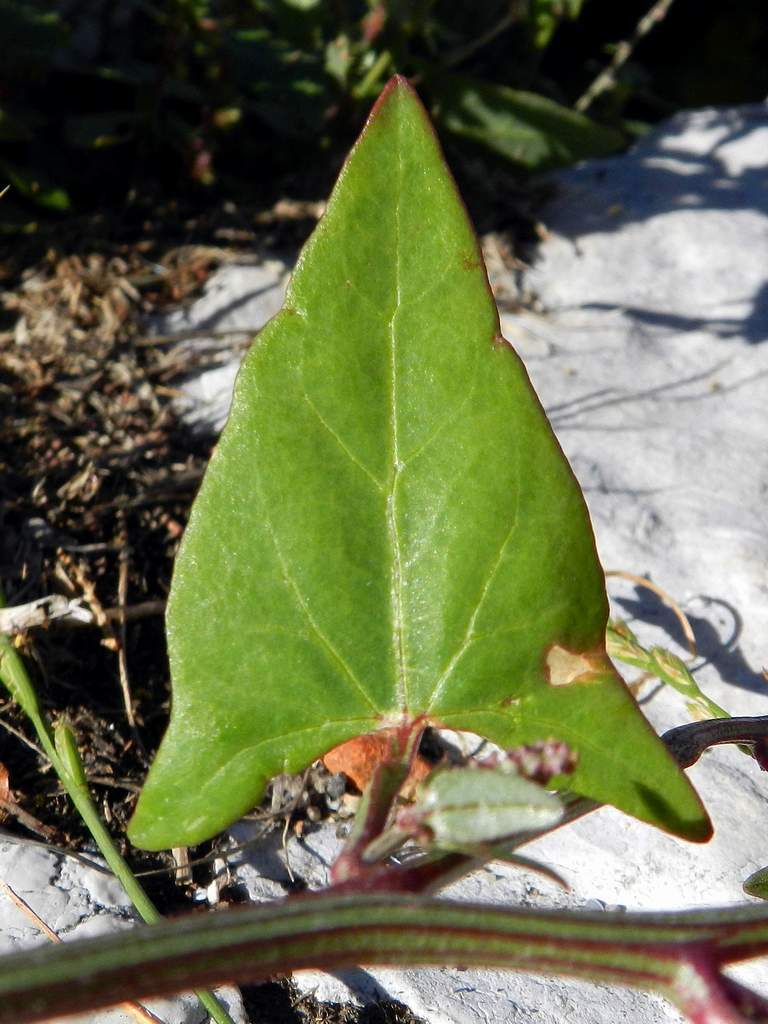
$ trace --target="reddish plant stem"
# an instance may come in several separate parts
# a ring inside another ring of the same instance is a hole
[[[722,951],[712,943],[689,947],[685,952],[674,982],[668,995],[692,1024],[768,1024],[768,1002],[761,996],[720,973],[720,965],[723,960]]]
[[[354,965],[464,966],[516,970],[653,989],[676,1003],[697,1024],[744,1024],[768,1020],[765,1001],[719,975],[721,965],[768,951],[768,911],[762,906],[654,914],[507,909],[394,894],[325,894],[291,898],[280,904],[191,917],[124,934],[23,953],[0,960],[0,1024],[17,1024],[90,1009],[125,998],[167,993],[188,987],[193,977],[197,984],[263,979],[277,973],[305,968],[338,969]]]
[[[331,873],[331,884],[335,888],[337,884],[349,883],[352,888],[356,879],[360,881],[359,888],[368,889],[365,879],[383,865],[368,863],[365,858],[365,852],[370,843],[384,832],[391,817],[395,803],[417,753],[426,722],[422,717],[402,725],[394,731],[389,758],[378,765],[364,794],[355,819],[355,825],[345,847],[333,865]],[[385,865],[388,872],[393,869]]]
[[[377,770],[371,784],[372,799],[364,814],[363,826],[355,843],[341,854],[332,873],[333,892],[377,892],[388,891],[408,893],[433,892],[474,869],[482,859],[456,853],[438,854],[400,865],[389,862],[366,863],[361,855],[364,849],[384,829],[397,795],[397,780],[405,781],[410,761],[392,759]],[[712,745],[728,743],[747,743],[753,746],[755,758],[762,769],[768,764],[765,752],[768,741],[768,716],[719,719],[690,723],[668,731],[662,739],[681,767],[688,767],[696,762],[705,750]],[[504,847],[509,853],[528,842],[575,820],[598,808],[600,803],[573,795],[563,797],[566,807],[563,817],[554,827],[543,832],[518,836]],[[414,739],[417,722],[411,730],[401,729],[401,751],[411,743],[409,758],[414,757],[419,745]],[[417,726],[420,740],[422,726]]]
[[[756,716],[752,717],[733,717],[689,723],[670,730],[663,735],[662,739],[681,767],[688,767],[695,763],[707,747],[720,744],[745,743],[753,746],[753,753],[761,768],[766,769],[766,755],[765,748],[768,737],[768,716]]]

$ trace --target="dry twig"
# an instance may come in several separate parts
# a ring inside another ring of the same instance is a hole
[[[678,620],[689,649],[690,655],[692,659],[697,657],[696,639],[690,622],[685,614],[675,600],[662,588],[649,579],[623,570],[612,570],[604,572],[606,578],[613,577],[622,578],[651,591],[658,596],[661,600],[673,613]]]
[[[63,549],[59,549],[58,556],[60,564],[75,582],[84,595],[82,599],[92,612],[96,624],[106,633],[102,643],[117,654],[122,697],[127,720],[132,729],[136,732],[136,723],[124,654],[124,626],[125,618],[123,609],[124,599],[118,595],[118,626],[109,618],[98,596],[94,585],[83,566],[77,563]],[[126,581],[120,585],[124,590],[128,579],[122,575],[122,567],[125,563],[121,559],[121,579]]]
[[[594,80],[574,104],[574,109],[582,114],[587,110],[598,96],[615,85],[617,72],[630,57],[638,44],[651,30],[654,26],[665,18],[674,0],[657,0],[637,24],[630,38],[617,44],[611,60],[608,65]]]

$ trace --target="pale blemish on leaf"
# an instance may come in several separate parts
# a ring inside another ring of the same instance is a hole
[[[603,652],[574,652],[556,644],[548,649],[545,661],[546,671],[546,678],[551,686],[565,686],[575,683],[588,682],[606,670],[606,659]]]

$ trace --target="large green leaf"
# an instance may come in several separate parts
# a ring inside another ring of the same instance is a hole
[[[442,75],[430,80],[430,93],[435,103],[440,127],[446,131],[475,143],[530,171],[538,171],[571,164],[580,159],[609,155],[624,147],[625,141],[620,133],[541,95],[459,75]]]
[[[581,759],[568,787],[690,838],[707,838],[709,822],[694,792],[645,721],[605,655],[606,596],[584,500],[516,354],[502,338],[479,247],[424,110],[405,80],[394,79],[381,97],[341,174],[325,215],[300,257],[282,312],[263,330],[239,372],[231,416],[211,461],[178,557],[168,611],[168,636],[174,690],[172,720],[132,820],[130,838],[147,849],[194,843],[212,835],[256,803],[271,775],[300,768],[345,739],[416,716],[480,733],[503,745],[555,736],[576,748]]]

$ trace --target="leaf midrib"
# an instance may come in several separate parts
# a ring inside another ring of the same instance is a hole
[[[396,144],[397,164],[396,199],[394,206],[394,230],[395,300],[389,328],[391,384],[390,391],[390,449],[392,453],[392,471],[390,488],[386,500],[387,527],[392,553],[391,578],[392,621],[392,640],[395,680],[395,701],[402,713],[407,715],[408,705],[408,687],[403,616],[403,577],[401,544],[397,520],[396,500],[398,486],[403,467],[400,457],[399,447],[397,406],[398,400],[396,321],[401,303],[401,202],[403,183],[403,164],[401,144],[402,128],[398,119]]]

